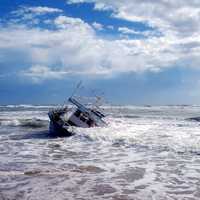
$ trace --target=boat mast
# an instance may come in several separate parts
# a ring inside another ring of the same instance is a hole
[[[71,95],[70,97],[71,99],[80,87],[82,85],[82,81],[79,81],[79,82],[74,90]]]

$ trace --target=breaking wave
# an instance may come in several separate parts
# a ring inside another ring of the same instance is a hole
[[[0,125],[3,126],[17,127],[17,126],[21,127],[34,128],[40,128],[47,127],[48,123],[48,121],[46,120],[42,120],[37,118],[33,118],[31,119],[9,119],[11,120],[7,119],[1,119],[0,121]]]
[[[74,128],[76,133],[76,137],[83,137],[91,141],[95,141],[108,142],[114,145],[118,145],[120,146],[144,149],[148,150],[169,152],[172,151],[178,153],[189,153],[200,154],[200,139],[199,141],[200,133],[198,124],[191,122],[186,123],[185,120],[178,121],[175,117],[174,121],[169,118],[168,120],[162,118],[153,120],[152,119],[130,118],[108,118],[109,123],[108,127],[101,128],[97,127],[89,129],[78,128]]]
[[[1,158],[0,167],[0,187],[2,192],[0,197],[7,199],[40,199],[44,196],[47,199],[62,199],[66,198],[70,199],[136,199],[140,200],[147,199],[190,199],[199,200],[199,184],[200,180],[199,176],[200,134],[200,125],[198,118],[200,111],[200,107],[194,106],[136,107],[138,106],[112,107],[106,107],[104,112],[108,115],[105,120],[109,125],[105,127],[98,127],[86,129],[80,128],[74,128],[75,135],[69,138],[51,137],[48,132],[48,118],[47,114],[48,108],[30,106],[25,108],[22,104],[17,107],[9,106],[5,108],[0,107],[0,154]],[[18,194],[16,188],[20,189]]]
[[[46,108],[57,107],[54,105],[38,105],[24,104],[20,104],[18,105],[0,105],[0,108],[37,108],[38,109],[42,108]]]
[[[186,120],[198,122],[200,122],[200,117],[190,117],[192,118],[187,118]]]

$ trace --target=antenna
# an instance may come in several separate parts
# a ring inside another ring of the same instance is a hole
[[[71,95],[70,98],[74,96],[74,95],[80,87],[82,85],[82,81],[79,81]],[[66,101],[65,99],[63,106],[61,107],[65,107]]]
[[[80,82],[76,85],[76,87],[72,93],[71,96],[72,98],[74,95],[80,87],[82,85],[82,81],[78,81]]]

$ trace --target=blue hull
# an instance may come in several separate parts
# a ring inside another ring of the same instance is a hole
[[[57,122],[50,121],[49,127],[49,131],[51,135],[55,136],[59,136],[68,137],[73,135],[73,133],[68,131],[67,129],[63,128],[63,126],[58,124]]]

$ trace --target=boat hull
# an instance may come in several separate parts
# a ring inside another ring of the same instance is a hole
[[[61,125],[60,126],[57,122],[51,121],[50,122],[49,127],[49,131],[51,135],[56,136],[64,137],[68,137],[73,135],[73,133],[69,131]]]

